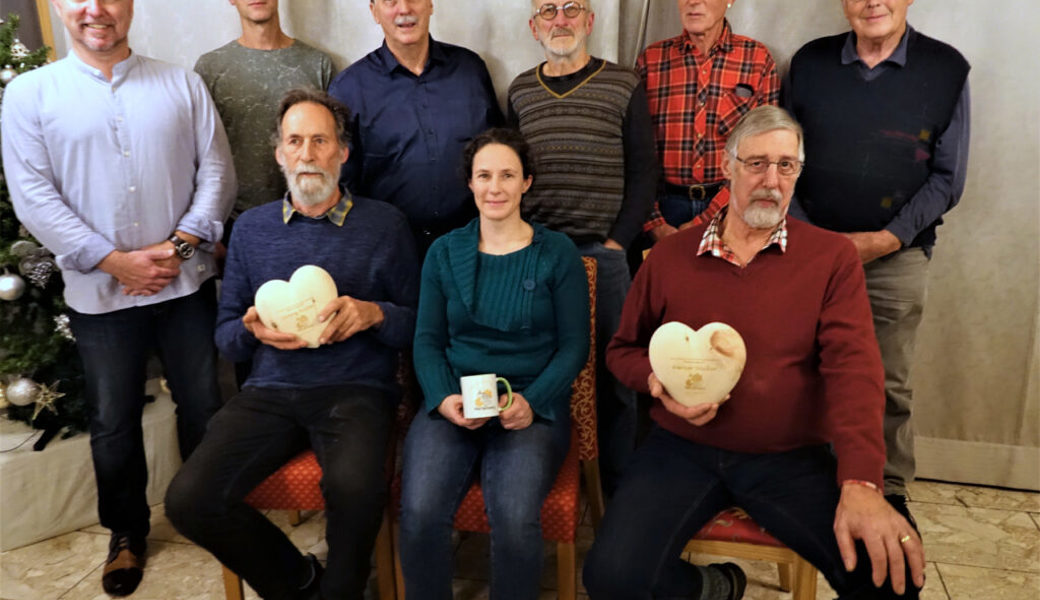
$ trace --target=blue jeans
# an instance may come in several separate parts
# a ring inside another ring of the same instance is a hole
[[[281,530],[243,500],[249,492],[291,458],[310,446],[323,470],[321,486],[326,505],[327,571],[320,584],[323,598],[362,598],[370,569],[370,558],[388,496],[384,465],[395,405],[379,390],[354,384],[301,390],[247,387],[233,398],[213,418],[205,438],[171,483],[166,496],[166,514],[177,529],[243,578],[264,599],[295,598],[309,569],[308,562]]]
[[[146,497],[147,471],[141,421],[145,398],[146,363],[152,351],[157,351],[177,412],[177,431],[181,458],[186,458],[200,442],[209,419],[222,406],[216,371],[217,355],[213,340],[216,311],[215,283],[211,278],[194,294],[152,305],[99,314],[85,314],[69,310],[70,324],[85,371],[85,397],[90,413],[91,449],[97,485],[100,523],[114,533],[143,539],[149,532],[149,510]]]
[[[664,194],[657,197],[658,207],[661,215],[670,226],[677,227],[688,222],[705,210],[709,205],[711,198],[706,198],[702,200],[691,200],[687,194]]]
[[[585,563],[583,578],[586,589],[594,600],[613,598],[633,599],[698,597],[701,585],[699,572],[679,558],[684,546],[717,512],[731,506],[740,506],[760,525],[815,566],[843,598],[917,598],[917,591],[909,584],[906,596],[896,596],[887,581],[879,590],[871,584],[871,563],[862,543],[857,543],[858,558],[856,571],[845,571],[832,527],[840,492],[836,484],[836,462],[828,446],[816,446],[769,454],[751,454],[727,451],[694,443],[657,427],[639,448],[609,508]]]
[[[451,534],[455,512],[479,471],[491,533],[491,561],[490,596],[493,600],[537,598],[543,561],[540,510],[567,453],[570,437],[569,415],[552,422],[538,418],[526,429],[510,431],[503,429],[496,419],[473,431],[452,424],[437,413],[431,416],[422,410],[414,419],[405,441],[400,526],[401,561],[408,599],[452,599],[453,552]]]
[[[597,260],[596,322],[595,326],[596,348],[597,431],[599,446],[599,460],[601,468],[604,490],[608,497],[612,494],[635,447],[637,428],[637,412],[636,395],[615,378],[606,365],[606,347],[618,328],[625,298],[632,282],[625,251],[606,248],[600,243],[578,245],[579,253]]]

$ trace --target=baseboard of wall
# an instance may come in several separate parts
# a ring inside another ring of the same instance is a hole
[[[1040,491],[1040,448],[960,440],[923,437],[919,436],[915,438],[916,477],[971,484],[996,486],[1027,490]]]

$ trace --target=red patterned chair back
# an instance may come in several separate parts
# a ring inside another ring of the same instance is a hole
[[[259,509],[298,510],[323,510],[325,506],[320,487],[322,471],[312,450],[307,450],[297,455],[257,486],[245,499],[246,503]]]
[[[572,445],[577,444],[580,461],[589,461],[598,458],[596,402],[596,373],[595,369],[596,361],[596,306],[597,264],[594,258],[582,257],[589,285],[590,327],[590,335],[589,354],[586,363],[572,385],[571,414],[573,426],[575,430],[572,439]]]

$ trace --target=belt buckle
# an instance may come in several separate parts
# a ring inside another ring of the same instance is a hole
[[[699,184],[694,184],[689,186],[688,187],[688,196],[691,201],[703,201],[707,195],[706,190],[706,186]]]

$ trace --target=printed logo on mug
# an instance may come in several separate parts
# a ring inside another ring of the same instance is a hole
[[[467,419],[481,418],[498,416],[501,411],[509,408],[514,400],[510,384],[504,377],[498,377],[494,374],[480,374],[461,377],[460,381],[464,415]],[[500,409],[498,403],[497,383],[502,382],[506,389],[507,399],[506,405]]]

